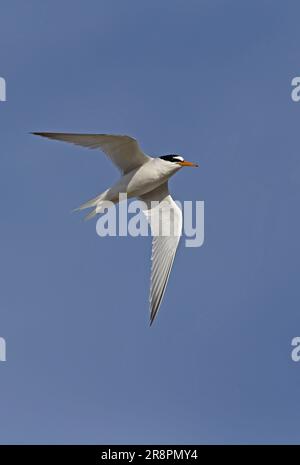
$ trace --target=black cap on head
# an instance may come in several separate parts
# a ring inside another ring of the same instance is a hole
[[[162,159],[166,161],[173,162],[183,162],[184,160],[184,158],[182,156],[174,154],[169,154],[171,155],[166,155],[159,157]]]

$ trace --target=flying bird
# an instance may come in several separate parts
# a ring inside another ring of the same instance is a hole
[[[77,210],[92,209],[86,218],[89,219],[102,212],[105,201],[110,201],[116,204],[119,202],[119,194],[126,193],[128,198],[136,197],[145,203],[146,207],[143,211],[150,225],[153,238],[152,242],[150,298],[150,326],[153,322],[158,311],[164,295],[179,242],[182,230],[182,214],[181,210],[171,197],[168,187],[168,179],[183,167],[197,167],[197,164],[185,160],[182,156],[174,154],[166,155],[154,158],[143,153],[136,139],[125,135],[91,134],[35,132],[31,134],[71,143],[91,149],[99,149],[106,154],[121,172],[121,177],[112,187],[80,206]]]

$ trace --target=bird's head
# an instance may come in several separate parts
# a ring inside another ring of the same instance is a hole
[[[171,155],[165,155],[160,157],[160,159],[164,160],[171,163],[176,163],[176,164],[181,166],[198,167],[198,165],[192,162],[186,161],[184,159],[181,155],[173,154],[169,154]]]

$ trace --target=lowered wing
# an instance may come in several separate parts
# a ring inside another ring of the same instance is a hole
[[[140,197],[147,205],[147,209],[144,212],[150,225],[153,237],[152,244],[152,256],[150,298],[150,325],[152,324],[158,311],[164,295],[172,267],[182,231],[182,212],[169,193],[167,183]]]

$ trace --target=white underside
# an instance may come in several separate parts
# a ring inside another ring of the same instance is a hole
[[[119,193],[127,193],[128,198],[139,197],[155,189],[166,182],[166,181],[182,167],[178,164],[169,162],[157,158],[153,159],[140,167],[126,174],[119,179],[118,182],[109,189],[99,198],[99,202],[95,204],[96,207],[104,201],[108,200],[117,203],[119,200]]]

